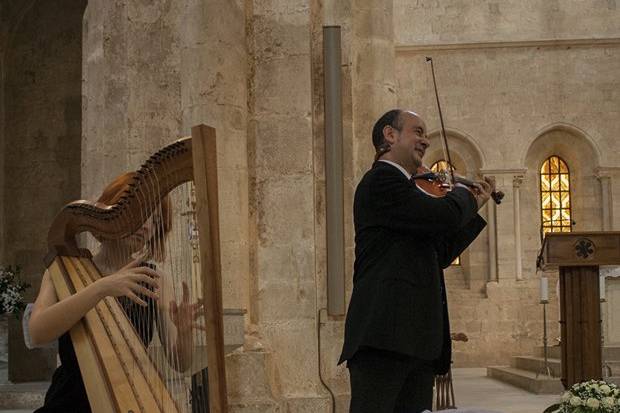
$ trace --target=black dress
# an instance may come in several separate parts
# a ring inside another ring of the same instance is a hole
[[[44,406],[38,409],[33,413],[90,413],[91,411],[75,352],[69,332],[59,337],[59,355],[61,363],[53,375],[51,385],[46,394]],[[153,323],[156,317],[157,308],[154,300],[141,294],[140,298],[147,302],[148,306],[143,307],[123,297],[118,300],[138,334],[142,342],[146,346],[150,343],[153,333]]]

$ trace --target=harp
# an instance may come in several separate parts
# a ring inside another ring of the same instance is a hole
[[[48,235],[49,254],[46,258],[46,265],[60,301],[97,281],[102,275],[93,261],[90,251],[77,247],[76,235],[88,231],[99,239],[114,240],[126,238],[139,229],[161,204],[162,199],[181,185],[192,181],[195,189],[195,224],[200,235],[198,242],[199,259],[198,280],[192,280],[204,302],[204,322],[206,329],[202,339],[208,350],[205,358],[208,365],[209,412],[214,413],[227,412],[226,381],[224,359],[223,313],[222,307],[215,130],[203,125],[193,127],[191,137],[178,140],[152,155],[133,176],[133,180],[116,204],[103,207],[87,201],[76,201],[65,206],[54,220]],[[94,413],[117,413],[192,412],[182,391],[178,391],[184,379],[167,366],[168,370],[157,365],[157,358],[145,345],[117,299],[106,296],[71,329],[70,333],[91,408]]]

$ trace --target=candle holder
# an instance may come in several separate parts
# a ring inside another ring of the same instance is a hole
[[[539,303],[543,305],[543,349],[544,363],[542,368],[536,374],[536,379],[541,373],[545,374],[550,377],[552,377],[551,370],[548,364],[548,347],[547,326],[547,322],[546,307],[549,301],[542,299]]]
[[[601,318],[601,341],[602,363],[602,377],[605,378],[612,376],[612,370],[610,365],[606,361],[604,355],[604,343],[605,341],[604,336],[604,332]],[[602,319],[603,309],[603,305],[606,301],[604,294],[601,294],[600,302],[601,304],[601,308],[600,313]],[[604,284],[602,286],[604,289]]]

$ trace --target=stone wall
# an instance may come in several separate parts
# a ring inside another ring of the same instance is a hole
[[[618,86],[616,74],[620,68],[617,54],[619,29],[612,23],[619,17],[615,2],[481,2],[409,2],[396,0],[395,19],[397,49],[396,68],[400,106],[414,108],[426,118],[430,128],[436,130],[439,125],[429,68],[423,57],[431,55],[434,60],[446,126],[462,133],[473,146],[481,149],[479,172],[497,177],[499,188],[506,193],[506,200],[495,209],[496,221],[498,282],[489,283],[479,297],[457,289],[448,289],[454,330],[464,331],[474,338],[467,344],[455,344],[456,365],[508,364],[510,354],[531,353],[532,347],[541,343],[542,311],[538,301],[538,276],[535,263],[540,244],[539,169],[545,159],[552,154],[563,156],[571,169],[572,212],[576,231],[604,229],[600,170],[614,171],[618,164],[612,155],[618,150],[614,138],[619,132],[618,114],[620,95],[613,92]],[[478,244],[486,242],[484,249],[493,248],[481,237],[470,249],[470,273],[482,280],[492,280],[483,256],[473,253]],[[551,337],[557,333],[557,310],[549,310]],[[615,220],[613,213],[618,207],[617,192],[613,193],[610,220]],[[453,151],[459,156],[464,152],[457,143]]]
[[[21,265],[24,279],[33,286],[26,293],[26,300],[31,301],[35,298],[44,268],[43,259],[47,252],[46,234],[53,217],[64,204],[79,197],[80,181],[81,93],[81,21],[85,2],[59,1],[55,2],[29,2],[28,7],[13,15],[15,19],[4,53],[4,117],[3,128],[4,184],[3,188],[4,220],[2,239],[4,246],[2,264]],[[39,380],[48,378],[55,363],[55,355],[45,351],[26,352],[20,323],[11,319],[9,343],[9,378],[14,381]]]
[[[145,159],[156,150],[189,132],[181,130],[180,39],[177,27],[180,23],[182,6],[179,2],[159,1],[146,4],[121,1],[95,1],[89,1],[84,15],[83,32],[83,89],[84,101],[82,107],[83,122],[82,155],[83,163],[82,196],[86,199],[96,199],[104,187],[117,175],[130,170],[136,170]]]
[[[415,0],[394,0],[395,13],[394,20],[396,39],[397,44],[405,45],[422,44],[443,44],[499,41],[513,42],[517,41],[551,39],[604,38],[614,38],[618,36],[618,27],[617,22],[620,15],[620,5],[617,0],[550,1],[542,0],[504,0],[500,1],[488,0],[476,2],[465,0]]]
[[[313,13],[311,1],[300,0],[296,1],[254,2],[250,16],[249,48],[252,58],[252,69],[249,105],[251,127],[248,135],[250,159],[250,213],[252,229],[252,270],[251,321],[269,345],[279,372],[280,385],[286,411],[322,411],[328,407],[328,398],[318,379],[317,318],[317,295],[315,249],[315,179],[314,174],[311,63],[312,43],[310,27]]]

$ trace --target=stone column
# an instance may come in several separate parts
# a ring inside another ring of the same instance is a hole
[[[520,187],[523,181],[524,175],[513,175],[513,207],[514,229],[514,243],[515,265],[515,276],[518,281],[523,279],[522,268],[522,247],[521,243],[520,204]]]
[[[249,138],[250,222],[252,238],[251,289],[252,304],[250,310],[251,322],[257,326],[277,365],[284,412],[324,411],[328,408],[328,399],[322,390],[318,376],[317,319],[317,295],[315,249],[315,206],[314,201],[315,181],[313,157],[311,39],[312,2],[308,0],[276,0],[268,2],[254,2],[248,14],[248,40],[251,65],[249,100],[250,119]]]
[[[612,185],[611,172],[603,168],[597,168],[595,175],[599,181],[601,186],[601,202],[602,224],[603,231],[608,231],[612,230],[613,216],[613,208]]]
[[[248,61],[246,47],[245,10],[243,2],[223,0],[208,1],[188,0],[176,24],[180,39],[180,95],[182,122],[182,134],[188,136],[192,126],[203,123],[215,128],[217,136],[221,257],[223,278],[222,282],[223,308],[247,309],[249,305],[249,244],[248,197],[247,86]]]
[[[395,65],[395,51],[393,27],[393,5],[391,1],[369,0],[352,0],[353,20],[352,18],[353,34],[351,44],[352,79],[351,84],[356,86],[352,91],[353,147],[353,186],[357,185],[362,176],[370,167],[373,161],[374,151],[371,141],[371,131],[376,120],[388,110],[395,108],[397,103]]]
[[[489,279],[486,281],[498,281],[497,258],[497,239],[496,216],[496,204],[491,199],[487,204],[487,214],[488,246],[489,268]]]
[[[495,255],[496,265],[495,280],[499,282],[510,279],[519,279],[517,274],[521,272],[521,256],[520,235],[516,235],[520,222],[518,215],[520,210],[519,201],[518,178],[522,179],[525,175],[525,169],[499,169],[495,170],[482,170],[481,173],[486,176],[494,176],[496,180],[496,190],[504,192],[505,196],[500,206],[488,206],[489,218],[488,223],[489,231],[494,230],[495,234],[495,241],[492,240],[493,236],[489,235],[489,249],[495,243]],[[493,252],[489,250],[489,259],[493,259]],[[489,274],[493,274],[492,268]]]
[[[58,211],[68,202],[79,199],[80,180],[81,96],[81,45],[82,17],[86,1],[65,1],[52,2],[27,2],[14,8],[3,8],[13,19],[10,41],[5,45],[4,90],[4,123],[5,144],[0,154],[4,159],[3,171],[6,175],[3,186],[4,220],[2,244],[4,248],[0,265],[20,265],[22,280],[33,286],[24,292],[25,302],[33,302],[37,295],[44,270],[43,258],[48,252],[46,240],[47,229]],[[45,349],[28,350],[24,344],[21,320],[9,316],[9,380],[14,382],[48,380],[56,364],[55,350]]]
[[[82,173],[82,194],[85,199],[95,199],[107,184],[120,173],[138,169],[148,156],[166,144],[178,139],[181,135],[180,82],[179,68],[180,62],[179,33],[174,24],[179,17],[182,3],[159,0],[146,3],[91,0],[84,15],[83,50],[83,94],[85,98],[83,106]]]

